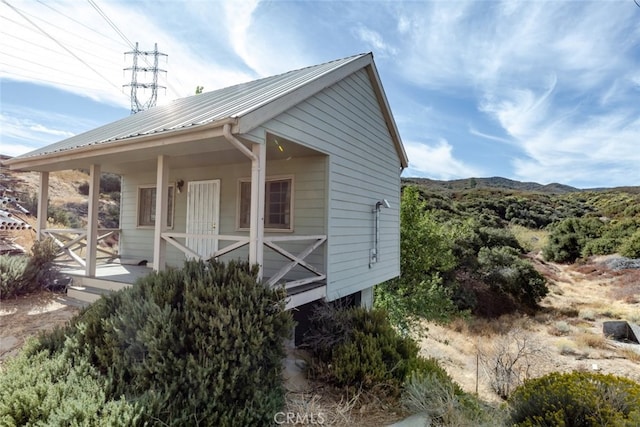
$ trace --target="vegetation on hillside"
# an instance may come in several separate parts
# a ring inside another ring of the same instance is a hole
[[[404,328],[413,320],[424,318],[441,322],[467,312],[486,317],[495,317],[509,312],[534,310],[548,291],[545,281],[527,258],[527,251],[536,246],[541,235],[546,239],[542,253],[548,261],[572,262],[588,256],[618,253],[631,258],[640,257],[640,192],[633,189],[585,191],[555,185],[550,187],[493,178],[449,182],[449,188],[442,182],[419,179],[408,179],[404,181],[401,211],[401,277],[385,283],[376,289],[376,305],[388,310],[394,323]],[[531,187],[537,191],[522,191]],[[528,242],[520,236],[529,236]]]

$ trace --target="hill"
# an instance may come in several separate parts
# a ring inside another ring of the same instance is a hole
[[[471,178],[451,180],[446,181],[423,178],[408,177],[402,179],[403,183],[411,183],[419,185],[431,191],[458,191],[476,189],[498,189],[555,194],[562,194],[582,191],[580,189],[566,185],[557,183],[553,183],[545,185],[533,182],[523,182],[500,177],[478,178],[473,177]]]
[[[611,192],[613,191],[640,194],[640,186],[604,187],[582,189],[559,183],[541,184],[534,182],[523,182],[501,177],[492,177],[482,178],[472,177],[463,179],[449,180],[435,180],[427,178],[413,177],[402,178],[403,184],[415,184],[420,186],[429,191],[438,192],[442,192],[461,191],[479,189],[492,189],[512,191],[541,193],[548,194],[562,194],[586,192]]]

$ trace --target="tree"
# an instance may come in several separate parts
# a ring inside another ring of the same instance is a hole
[[[451,299],[452,289],[444,286],[442,274],[451,271],[456,265],[456,259],[453,253],[451,234],[442,226],[437,223],[426,209],[426,203],[420,199],[420,193],[416,187],[408,186],[403,191],[401,202],[401,257],[400,264],[401,276],[376,286],[376,305],[387,310],[393,323],[406,331],[417,318],[425,318],[438,321],[447,321],[457,310]]]
[[[203,92],[204,87],[202,86],[196,86],[195,94],[198,95],[198,94],[202,94]]]

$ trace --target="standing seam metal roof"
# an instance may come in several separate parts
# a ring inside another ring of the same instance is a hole
[[[22,155],[16,158],[27,158],[64,151],[91,145],[97,145],[139,136],[183,129],[229,118],[239,118],[301,87],[310,82],[368,54],[361,54],[269,77],[175,100],[165,105],[154,107],[83,133]]]

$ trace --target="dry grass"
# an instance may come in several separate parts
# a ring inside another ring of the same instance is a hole
[[[619,349],[617,353],[623,358],[637,363],[640,363],[640,352],[635,351],[628,348],[621,348],[623,349]]]
[[[554,321],[553,325],[548,328],[549,335],[550,334],[556,336],[565,336],[571,333],[571,326],[565,321],[560,320],[555,322]]]
[[[339,390],[326,387],[317,387],[314,392],[300,393],[287,393],[283,417],[289,414],[295,425],[311,424],[337,426],[351,426],[362,427],[374,425],[388,425],[398,421],[408,415],[400,407],[399,403],[391,398],[380,398],[384,393]]]
[[[527,252],[541,252],[548,242],[548,231],[542,230],[534,230],[518,225],[510,225],[509,228],[520,244]]]
[[[582,369],[592,370],[595,365],[599,371],[640,381],[640,356],[633,349],[625,351],[602,335],[602,321],[620,318],[636,323],[640,322],[640,308],[634,300],[640,281],[635,272],[629,275],[613,275],[605,270],[602,264],[589,265],[593,260],[579,267],[543,262],[536,256],[529,257],[548,279],[550,273],[556,282],[552,286],[555,290],[541,302],[541,309],[532,317],[520,315],[506,315],[494,320],[480,319],[458,319],[446,327],[426,323],[426,338],[420,341],[422,355],[436,357],[452,378],[468,392],[476,392],[476,351],[474,345],[490,345],[497,338],[516,327],[525,330],[537,339],[541,346],[549,350],[548,358],[539,362],[540,374],[555,371],[565,372]],[[493,402],[501,401],[489,386],[487,379],[480,376],[477,386],[481,398]]]
[[[594,334],[590,332],[584,331],[576,334],[574,338],[576,343],[581,347],[586,347],[598,349],[612,349],[613,347],[607,338],[600,334]]]
[[[582,355],[578,348],[576,343],[572,340],[568,338],[563,338],[555,341],[555,346],[558,350],[561,355],[566,355],[573,356]]]

